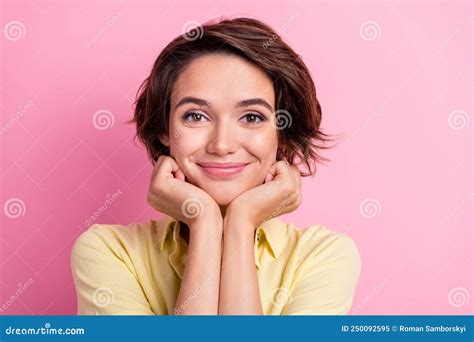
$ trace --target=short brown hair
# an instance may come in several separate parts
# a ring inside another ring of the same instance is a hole
[[[319,149],[327,149],[332,147],[325,146],[332,138],[320,130],[322,115],[321,106],[316,96],[316,90],[309,71],[298,54],[291,49],[270,26],[258,20],[247,18],[238,18],[212,21],[196,27],[171,41],[162,51],[156,60],[148,77],[143,82],[137,92],[134,116],[128,123],[136,123],[136,136],[146,147],[150,161],[156,161],[160,155],[169,154],[169,149],[161,143],[159,136],[169,136],[168,129],[172,88],[179,75],[192,60],[206,54],[219,52],[235,54],[254,64],[265,72],[273,82],[275,94],[276,122],[291,120],[289,126],[278,130],[279,145],[277,159],[285,159],[291,164],[304,164],[309,172],[301,172],[301,176],[314,176],[316,171],[316,163],[330,160],[319,155]]]

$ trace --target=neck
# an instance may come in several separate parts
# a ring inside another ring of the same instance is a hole
[[[220,207],[219,205],[222,217],[223,218],[225,218],[225,216],[227,209],[227,205],[221,205]]]

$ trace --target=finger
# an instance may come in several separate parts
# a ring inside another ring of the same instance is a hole
[[[163,162],[165,156],[164,155],[160,155],[157,160],[153,162],[152,177],[151,175],[152,180],[158,172]]]
[[[301,174],[299,169],[296,165],[292,165],[291,168],[294,175],[294,179],[298,187],[301,185]]]
[[[288,191],[287,196],[292,196],[293,202],[299,197],[301,187],[300,178],[299,180],[300,174],[298,167],[294,165],[291,165],[287,162],[283,162],[277,166],[277,174],[276,178],[284,184],[286,184],[285,187]]]
[[[270,172],[268,173],[267,174],[265,178],[264,183],[267,183],[273,180],[273,176]]]
[[[266,183],[272,181],[276,175],[276,163],[274,163],[270,168],[267,173],[264,183]]]
[[[291,169],[289,164],[286,160],[284,161],[279,161],[273,165],[275,165],[275,174],[274,178],[277,179],[281,179],[285,177],[291,177]]]
[[[162,162],[157,167],[157,171],[160,176],[165,177],[170,177],[174,178],[174,174],[179,170],[180,171],[179,165],[177,163],[173,157],[165,156],[163,156]]]
[[[175,178],[179,179],[183,181],[185,181],[185,177],[183,171],[182,173],[181,169],[180,169],[176,171],[175,174]]]

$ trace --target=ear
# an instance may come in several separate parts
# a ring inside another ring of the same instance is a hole
[[[159,138],[160,142],[164,145],[169,147],[169,137],[166,135],[160,135]]]

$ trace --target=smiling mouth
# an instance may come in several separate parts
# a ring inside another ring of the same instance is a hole
[[[212,178],[225,178],[237,175],[243,171],[248,164],[249,163],[196,163],[206,174]]]

